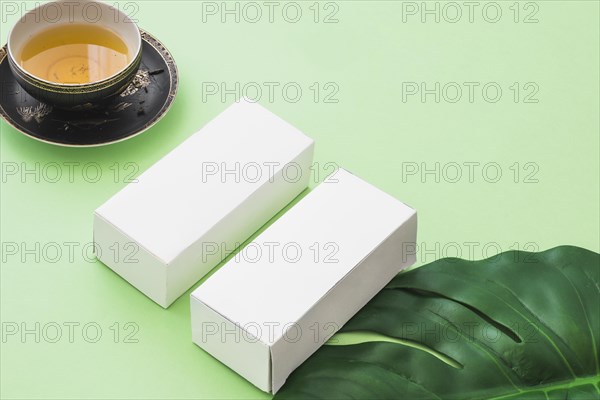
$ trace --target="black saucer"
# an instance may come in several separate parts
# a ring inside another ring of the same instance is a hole
[[[155,38],[146,32],[141,30],[143,40],[142,57],[140,68],[132,84],[122,93],[103,106],[90,108],[83,106],[77,111],[68,111],[56,109],[33,98],[22,89],[14,78],[6,59],[6,46],[0,49],[0,116],[16,129],[28,136],[41,141],[58,145],[79,147],[104,145],[124,140],[141,133],[153,125],[167,112],[175,97],[178,85],[178,77],[176,65],[169,51]]]

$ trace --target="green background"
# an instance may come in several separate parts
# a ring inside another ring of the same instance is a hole
[[[422,23],[420,14],[403,16],[403,8],[423,3],[378,1],[298,2],[303,14],[297,24],[285,20],[281,11],[287,2],[280,2],[270,23],[264,5],[262,19],[254,23],[251,9],[236,22],[233,16],[203,15],[203,8],[223,4],[194,1],[146,1],[128,4],[140,26],[158,37],[170,49],[177,62],[181,79],[178,95],[168,115],[144,135],[109,147],[81,149],[55,147],[29,139],[1,121],[1,152],[2,168],[39,169],[41,177],[3,174],[1,194],[1,240],[4,247],[17,243],[18,255],[3,254],[1,273],[1,318],[4,330],[15,326],[33,329],[40,323],[39,344],[34,334],[5,336],[1,344],[1,397],[6,398],[269,398],[191,343],[188,293],[164,311],[100,263],[85,260],[81,249],[92,240],[92,211],[124,186],[128,172],[140,173],[231,104],[235,96],[207,95],[206,83],[246,86],[255,82],[264,89],[259,102],[316,140],[314,187],[333,163],[344,167],[419,210],[418,266],[447,255],[478,259],[509,249],[542,250],[561,244],[573,244],[599,252],[599,3],[595,1],[544,1],[516,3],[520,12],[516,23],[513,2],[497,2],[503,14],[497,23],[487,22],[481,12],[487,2],[480,2],[471,22],[465,14],[456,24],[449,21],[455,14],[449,7],[437,23],[431,15]],[[403,82],[424,82],[430,87],[455,82],[463,87],[463,97],[454,104],[448,101],[456,92],[449,91],[436,102],[433,95],[403,98]],[[68,178],[66,165],[58,182],[50,182],[55,175],[45,166],[75,161],[73,180]],[[491,81],[504,91],[496,103],[485,101],[480,88]],[[2,1],[1,42],[19,16],[5,14],[7,1]],[[96,336],[92,328],[84,338],[81,327],[90,323],[103,329],[96,344],[85,341]],[[291,88],[286,98],[280,89],[289,82],[303,90],[296,103]],[[471,103],[462,82],[479,82]],[[62,326],[62,337],[55,343],[50,342],[55,324]],[[279,83],[271,102],[264,82]],[[124,336],[137,326],[136,343],[128,343]],[[465,163],[480,163],[470,180]],[[534,103],[524,101],[531,88],[538,88]],[[439,162],[440,178],[420,171],[435,168]],[[71,344],[66,324],[77,323]],[[95,183],[95,170],[83,167],[99,165],[102,176]],[[57,243],[63,254],[57,261],[51,244]],[[334,11],[337,22],[324,23],[323,18]],[[325,102],[324,95],[338,89],[333,102]],[[76,243],[73,259],[67,253],[67,243]],[[419,173],[408,176],[402,172],[417,165]],[[517,100],[511,87],[516,81],[521,91]],[[35,248],[37,242],[38,254],[23,254],[24,248]],[[33,7],[34,2],[15,2],[19,8]],[[462,166],[462,176],[456,183],[456,165]],[[533,12],[538,22],[522,21]],[[292,6],[287,6],[287,19],[294,18]],[[320,88],[319,98],[315,98],[314,83]],[[503,175],[493,184],[498,168]],[[488,20],[496,10],[488,7]],[[315,23],[315,7],[321,11]]]

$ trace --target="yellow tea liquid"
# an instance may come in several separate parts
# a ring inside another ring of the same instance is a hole
[[[130,61],[129,51],[123,39],[109,29],[93,24],[66,24],[49,28],[33,36],[24,46],[18,61],[25,70],[41,79],[57,83],[70,84],[81,84],[93,82],[107,78],[122,70]]]

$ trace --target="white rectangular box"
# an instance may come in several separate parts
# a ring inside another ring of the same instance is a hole
[[[238,246],[248,238],[307,187],[313,152],[313,141],[295,128],[257,104],[242,100],[230,107],[143,173],[135,182],[128,185],[94,212],[94,240],[100,260],[157,303],[166,308]]]
[[[341,168],[305,197],[245,247],[191,294],[192,338],[195,343],[262,390],[274,393],[280,389],[291,372],[315,351],[394,277],[401,269],[414,263],[417,224],[416,211]]]

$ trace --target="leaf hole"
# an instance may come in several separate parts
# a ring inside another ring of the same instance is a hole
[[[459,369],[464,369],[463,365],[451,357],[436,350],[417,342],[397,338],[371,331],[365,331],[339,332],[337,333],[325,343],[326,345],[341,346],[352,345],[371,342],[388,342],[406,346],[427,352],[454,368]]]
[[[491,325],[504,334],[516,343],[522,343],[522,338],[515,332],[509,327],[493,319],[478,309],[468,304],[463,302],[435,292],[427,291],[419,289],[407,288],[402,288],[398,290],[402,290],[407,291],[420,296],[427,297],[433,297],[442,298],[453,302],[459,304],[464,307],[468,309],[486,322]]]

